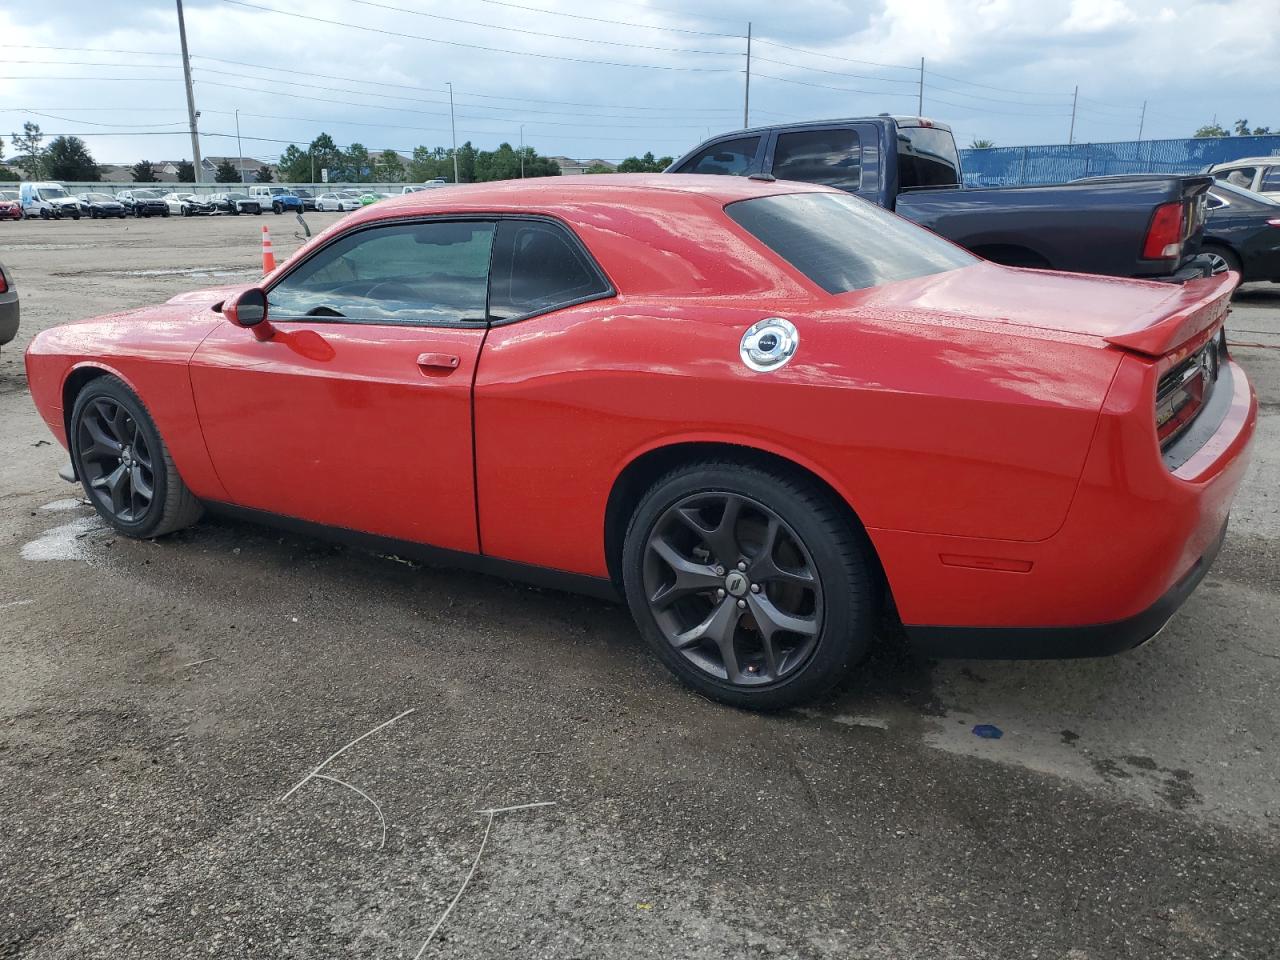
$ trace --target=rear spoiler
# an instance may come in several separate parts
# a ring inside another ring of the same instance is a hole
[[[1161,302],[1156,310],[1135,318],[1135,330],[1106,337],[1106,341],[1115,346],[1153,357],[1161,357],[1218,323],[1229,310],[1231,296],[1240,279],[1239,273],[1225,272],[1220,274],[1188,282],[1177,288],[1173,296]]]

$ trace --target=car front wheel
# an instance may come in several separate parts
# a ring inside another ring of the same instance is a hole
[[[71,418],[70,445],[77,473],[87,496],[99,515],[120,533],[135,538],[154,538],[190,525],[198,519],[204,509],[183,482],[156,427],[141,400],[119,379],[104,375],[89,382],[77,396]]]
[[[622,570],[626,599],[640,630],[662,661],[687,684],[704,695],[743,708],[773,710],[816,699],[838,682],[866,651],[879,605],[879,573],[865,532],[831,494],[806,480],[739,463],[710,461],[685,466],[664,476],[645,494],[632,517],[624,540]]]

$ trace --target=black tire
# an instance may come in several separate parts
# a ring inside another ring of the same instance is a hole
[[[163,212],[162,216],[166,218],[171,217],[171,212],[170,208],[166,205]]]
[[[281,215],[283,212],[283,207],[279,204],[273,204],[272,207],[273,213],[276,215]]]
[[[77,221],[81,219],[81,215],[79,211],[75,211],[72,215],[73,220]]]
[[[106,375],[91,380],[76,397],[70,422],[69,445],[77,474],[88,498],[102,518],[123,535],[141,539],[162,536],[197,522],[204,508],[184,484],[153,421],[141,400],[119,379]]]
[[[777,710],[818,698],[841,680],[867,650],[880,607],[880,577],[871,544],[854,519],[829,493],[803,478],[735,462],[711,460],[690,464],[664,475],[642,497],[630,521],[623,545],[622,576],[627,602],[640,631],[663,663],[690,687],[708,697],[740,708]],[[668,548],[683,535],[686,546],[675,545],[681,560],[698,572],[684,584],[677,577],[654,588],[655,577],[675,570],[653,544]],[[721,544],[729,502],[736,503],[729,544],[737,556],[721,557],[713,542]],[[702,505],[719,499],[726,503],[715,530],[707,528]],[[696,528],[685,519],[692,512],[700,518]],[[719,622],[720,643],[711,639]],[[795,563],[781,558],[784,550]]]
[[[42,208],[39,213],[42,220],[50,220],[50,214],[47,209]]]
[[[127,216],[127,211],[123,211],[118,214],[119,219],[125,219]]]

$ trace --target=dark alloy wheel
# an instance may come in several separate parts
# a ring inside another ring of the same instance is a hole
[[[70,438],[75,468],[88,498],[99,514],[118,531],[135,538],[155,537],[192,524],[203,510],[181,479],[156,428],[144,406],[122,381],[108,375],[91,380],[78,395],[72,412]]]
[[[632,613],[658,655],[683,680],[707,695],[744,708],[775,709],[814,698],[838,681],[862,653],[870,640],[878,583],[865,534],[825,493],[801,479],[774,474],[743,464],[706,463],[684,468],[659,481],[642,500],[631,523],[623,549],[623,581]]]

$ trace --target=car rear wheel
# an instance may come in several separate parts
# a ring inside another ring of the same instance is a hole
[[[153,422],[141,400],[119,379],[105,375],[89,382],[77,396],[72,412],[69,441],[77,472],[87,496],[99,515],[120,533],[135,538],[153,538],[193,524],[204,509],[183,482]]]
[[[1233,251],[1226,247],[1215,245],[1203,247],[1203,252],[1209,259],[1211,274],[1216,275],[1229,271],[1233,271],[1242,275],[1242,266],[1239,258]]]
[[[743,708],[773,710],[812,700],[837,683],[863,654],[872,634],[879,593],[878,570],[865,534],[828,493],[805,480],[737,463],[709,461],[683,467],[663,477],[644,495],[632,518],[624,541],[622,571],[627,602],[642,633],[660,658],[684,682],[706,696]]]

